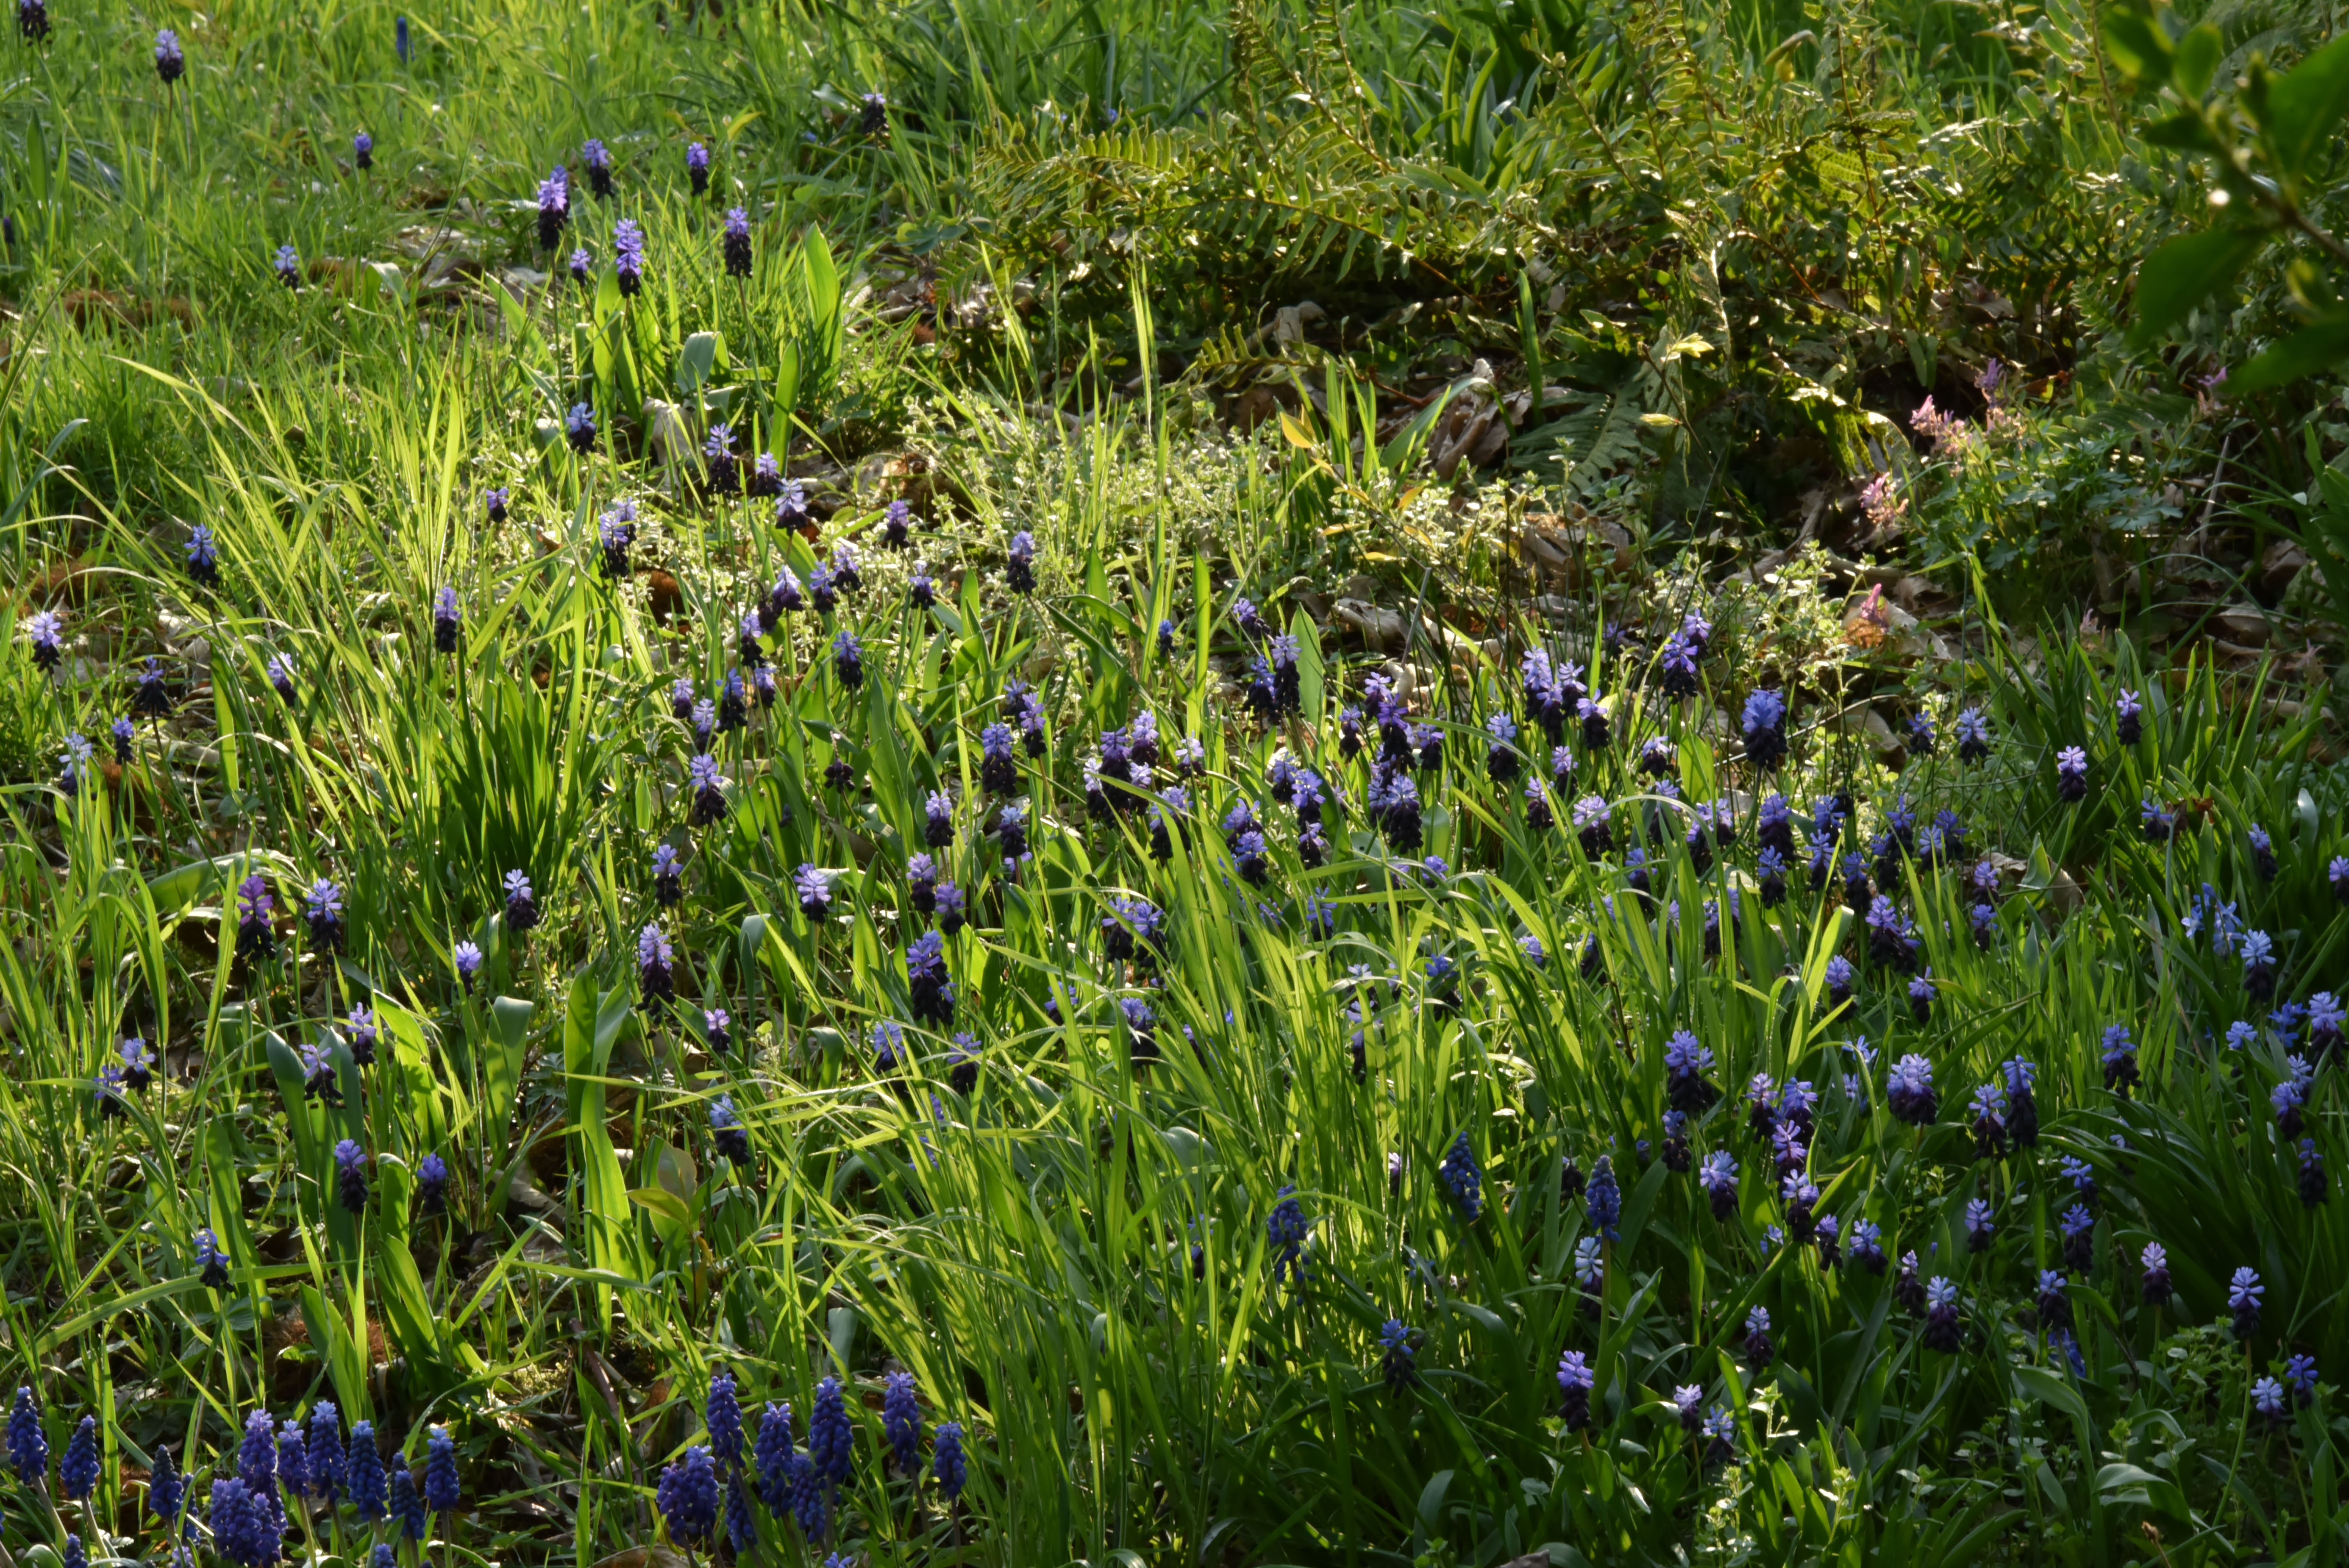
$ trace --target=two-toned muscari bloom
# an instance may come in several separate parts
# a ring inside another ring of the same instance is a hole
[[[1590,1398],[1596,1383],[1596,1374],[1584,1352],[1568,1351],[1562,1356],[1557,1367],[1557,1377],[1561,1391],[1560,1423],[1568,1432],[1584,1430],[1591,1424]]]
[[[729,807],[724,791],[730,781],[723,774],[715,757],[704,751],[695,756],[688,764],[688,787],[693,794],[689,819],[695,826],[706,826],[723,820],[729,812]]]
[[[593,193],[599,198],[609,198],[614,192],[611,160],[608,150],[600,139],[590,138],[583,144],[580,160],[588,171]]]
[[[630,220],[623,219],[616,222],[613,237],[615,271],[620,292],[625,296],[634,296],[641,291],[646,261],[644,234],[640,225]]]
[[[355,1215],[363,1214],[367,1205],[369,1190],[366,1168],[366,1153],[358,1143],[348,1138],[337,1142],[334,1150],[336,1171],[336,1191],[338,1201],[344,1209]]]
[[[707,1113],[714,1144],[721,1156],[739,1165],[750,1164],[753,1155],[747,1130],[740,1123],[735,1105],[730,1096],[721,1094],[713,1099]]]
[[[1924,1057],[1914,1053],[1904,1055],[1893,1069],[1887,1084],[1887,1104],[1897,1119],[1920,1127],[1930,1123],[1938,1116],[1938,1098],[1932,1083],[1930,1062]]]
[[[1724,1220],[1736,1209],[1738,1188],[1738,1167],[1734,1159],[1727,1150],[1716,1150],[1707,1154],[1699,1166],[1698,1178],[1716,1220]]]
[[[637,955],[640,991],[645,1005],[649,1007],[674,997],[673,947],[657,923],[647,923],[640,930]]]
[[[554,250],[569,219],[570,191],[566,168],[556,164],[548,178],[537,187],[537,232],[540,249]]]
[[[162,28],[156,35],[153,49],[154,65],[160,83],[168,88],[184,75],[185,62],[180,37],[171,28]]]
[[[1957,754],[1961,761],[1975,762],[1986,758],[1991,750],[1992,738],[1989,721],[1979,707],[1968,707],[1960,713],[1954,726],[1957,741]]]
[[[1767,770],[1777,766],[1787,753],[1784,727],[1788,707],[1782,693],[1764,689],[1752,694],[1745,702],[1741,718],[1746,758],[1756,769]]]
[[[809,863],[803,863],[793,872],[793,886],[802,912],[812,921],[822,920],[829,914],[832,901],[831,872]]]
[[[2256,1271],[2248,1266],[2239,1266],[2233,1273],[2230,1281],[2228,1305],[2232,1316],[2232,1330],[2238,1340],[2247,1341],[2256,1336],[2260,1327],[2260,1317],[2265,1287]]]

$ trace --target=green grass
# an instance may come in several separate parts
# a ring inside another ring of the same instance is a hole
[[[654,1506],[662,1470],[707,1439],[710,1377],[810,1414],[835,1377],[855,1431],[827,1537],[754,1507],[741,1559],[812,1563],[2330,1562],[2344,1538],[2337,1068],[2316,1068],[2288,1135],[2271,1108],[2307,1026],[2270,1019],[2338,983],[2345,939],[2326,863],[2343,849],[2337,737],[2290,665],[2215,665],[2149,627],[2169,540],[2098,531],[2213,438],[2169,383],[2099,336],[2111,297],[2085,277],[2164,220],[2158,198],[2045,197],[2120,143],[2085,95],[2084,22],[1996,50],[1943,5],[1799,16],[1771,10],[56,11],[0,80],[0,1373],[38,1405],[52,1451],[97,1416],[100,1481],[72,1498],[62,1472],[6,1481],[2,1541],[17,1562],[163,1557],[145,1470],[164,1449],[198,1481],[233,1474],[245,1417],[322,1400],[419,1465],[434,1428],[454,1438],[464,1500],[402,1559],[583,1563],[674,1541]],[[1899,476],[1958,611],[1878,647],[1844,632],[1859,584],[1816,552],[1725,582],[1784,498],[1756,477],[1818,446],[1835,481]],[[2058,273],[2085,375],[2003,406],[2014,427],[1913,455],[1880,422],[2013,340],[1903,317],[1935,268]],[[1571,387],[1538,450],[1578,466],[1435,480],[1407,414],[1455,350]],[[1806,878],[1809,801],[1850,796],[1861,852],[1905,805],[1967,839],[1869,873],[1912,923],[1936,995],[1869,955],[1865,904]],[[1883,1274],[1785,1239],[1795,1223],[1744,1088],[1756,1075],[1815,1085],[1816,1212],[1880,1226]],[[844,541],[863,584],[764,638],[772,704],[705,743],[671,687],[714,700],[743,669],[740,620],[787,569],[812,590]],[[1374,676],[1410,679],[1421,840],[1368,811],[1346,731]],[[1518,675],[1529,649],[1590,665],[1611,733],[1529,811],[1544,735]],[[1619,174],[1713,160],[1703,223],[1744,192],[1792,249],[1691,261],[1692,211]],[[812,541],[702,475],[713,424],[788,459],[816,502]],[[1692,1031],[1721,1095],[1687,1130],[1690,1160],[1726,1151],[1740,1171],[1717,1212],[1666,1151],[1667,1048]],[[1529,580],[1516,531],[1528,511],[1630,529],[1633,564]],[[933,925],[907,864],[936,856],[969,923],[944,937],[951,1021],[918,1016],[906,954]],[[1829,251],[1844,304],[1684,346]],[[1155,717],[1153,799],[1089,807],[1085,772],[1112,732]],[[1857,225],[1831,143],[1868,100],[1901,166]],[[1299,642],[1298,704],[1252,710],[1244,595]],[[2147,570],[2113,597],[2137,634],[2075,633],[2089,536]],[[1976,1088],[2028,1062],[2038,1140],[1984,1154]],[[1256,313],[1317,289],[1368,335],[1249,345]],[[288,1551],[358,1563],[378,1533],[348,1508],[298,1507]],[[2274,1001],[2213,941],[2204,888],[2275,941]],[[1957,1288],[1962,1342],[1943,1351],[1895,1282],[1904,1253]],[[981,734],[1032,687],[1044,747],[990,788]],[[882,1391],[895,1371],[920,1393],[919,1474],[886,1466]],[[1738,738],[1753,692],[1792,701],[1787,762],[1766,775]],[[1361,226],[1504,259],[1435,286]],[[1754,806],[1795,802],[1787,897],[1765,905]],[[1406,630],[1372,652],[1327,602],[1356,573]],[[1660,658],[1692,609],[1713,623],[1694,695],[1666,695]],[[531,191],[557,160],[577,183],[555,256],[536,246]],[[1524,236],[1579,236],[1565,304],[1538,300]],[[2090,210],[2134,227],[2048,263],[2030,235]],[[1278,788],[1294,765],[1331,796],[1320,864]],[[905,315],[926,264],[943,302],[993,291],[983,324]],[[1930,1062],[1938,1115],[1897,1117],[1888,1068]],[[2038,1275],[2065,1274],[2077,1366],[2038,1320]],[[2253,1382],[2313,1356],[2316,1383],[2272,1423]],[[950,1504],[930,1469],[939,1423],[958,1422],[969,1484]],[[2093,1173],[2092,1229],[2067,1257],[2064,1160]],[[1223,420],[1245,386],[1280,387],[1285,418],[1244,434]],[[621,217],[644,226],[645,286],[623,296],[610,257]],[[1930,755],[1866,741],[1861,709],[1940,732]],[[261,879],[274,951],[241,953],[239,883]],[[644,995],[640,933],[673,943],[675,1004]],[[150,655],[172,701],[109,746]],[[1623,1199],[1611,1239],[1576,1189],[1609,1161]],[[755,266],[725,274],[722,211],[751,210]],[[339,953],[301,918],[318,879],[341,888]],[[1561,1418],[1566,1353],[1596,1374],[1587,1429]],[[109,1093],[126,1036],[160,1057],[151,1087]],[[1225,200],[1226,178],[1299,181],[1293,209]],[[1488,778],[1486,720],[1517,725],[1518,779]],[[1998,193],[1932,186],[1926,135]],[[599,135],[620,190],[590,199],[575,150]],[[1734,801],[1737,824],[1700,856],[1692,803]],[[2230,1276],[2264,1284],[2258,1330],[2231,1332]],[[147,72],[152,28],[178,27],[187,79]],[[1246,803],[1268,841],[1260,886],[1226,814]],[[1578,799],[1612,801],[1612,847],[1577,841]],[[337,1197],[336,1143],[366,1155],[368,1202]],[[2120,1094],[2102,1067],[2127,1026],[2143,1082]],[[607,567],[602,522],[637,509],[626,572]],[[1692,1437],[1670,1403],[1687,1386],[1728,1435]],[[690,197],[683,148],[719,154],[714,199]],[[36,664],[32,618],[63,614],[62,665]],[[402,230],[448,238],[454,273],[398,248]],[[1954,756],[1961,710],[1988,717],[1990,754]],[[2086,750],[2089,793],[2057,793],[2056,752]],[[1112,957],[1135,899],[1163,940]],[[710,1111],[727,1097],[752,1158],[727,1158]],[[219,583],[188,571],[191,528],[217,537]],[[1013,536],[1037,541],[1037,588],[1007,581]],[[524,872],[540,923],[514,930],[506,874]],[[1977,942],[1978,857],[2006,857]],[[857,129],[858,95],[885,88],[885,140]],[[2167,1249],[2167,1304],[2141,1288],[2143,1247]],[[1384,1325],[1407,1329],[1411,1377],[1391,1387]],[[1299,81],[1361,85],[1334,108],[1290,97]],[[1023,807],[1028,859],[1004,863],[1003,809]],[[433,602],[455,591],[462,632],[435,650]],[[926,799],[950,798],[953,835],[925,841]],[[801,905],[802,867],[829,873],[828,911]],[[563,440],[574,404],[595,412],[590,452]],[[345,166],[352,130],[376,137],[375,170]]]

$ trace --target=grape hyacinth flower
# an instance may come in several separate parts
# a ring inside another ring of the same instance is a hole
[[[185,63],[181,42],[175,31],[170,28],[162,28],[156,34],[153,48],[154,64],[160,85],[168,88],[184,75]]]
[[[173,701],[159,658],[150,655],[146,658],[142,671],[136,679],[129,707],[134,717],[159,720],[168,717],[172,710]]]
[[[333,1152],[337,1169],[336,1188],[338,1201],[344,1209],[354,1215],[363,1214],[367,1205],[369,1191],[365,1166],[366,1153],[354,1140],[345,1139],[338,1141]]]
[[[748,1165],[754,1158],[746,1130],[740,1124],[739,1116],[730,1096],[721,1094],[714,1098],[709,1106],[708,1117],[714,1144],[720,1155],[737,1165]]]
[[[2068,1329],[2072,1321],[2071,1305],[2066,1291],[2068,1283],[2061,1273],[2052,1270],[2043,1270],[2038,1274],[2034,1304],[2040,1327],[2052,1333]]]
[[[901,1476],[913,1477],[918,1472],[918,1448],[921,1426],[915,1380],[909,1372],[890,1372],[885,1382],[883,1407],[884,1435],[891,1449],[895,1470]]]
[[[569,189],[566,170],[558,164],[549,178],[538,185],[537,234],[540,250],[553,250],[569,219]],[[579,258],[574,257],[574,268]]]
[[[673,948],[657,923],[647,923],[641,929],[638,946],[638,962],[640,990],[644,1005],[649,1008],[674,996]]]
[[[794,479],[783,484],[775,498],[774,518],[776,526],[807,534],[812,539],[813,521],[802,485]]]
[[[2056,760],[2057,797],[2064,802],[2075,804],[2085,799],[2087,793],[2087,759],[2084,748],[2075,746],[2059,749]]]
[[[682,873],[678,851],[671,844],[662,843],[656,846],[651,858],[651,869],[654,880],[656,902],[663,907],[673,906],[682,900]]]
[[[729,207],[726,211],[726,236],[722,240],[726,250],[726,277],[750,277],[750,211],[740,207]]]
[[[1702,1422],[1702,1388],[1692,1384],[1675,1387],[1671,1392],[1669,1402],[1682,1429],[1692,1435],[1701,1432]]]
[[[2038,1137],[2038,1120],[2033,1092],[2036,1072],[2035,1065],[2018,1057],[2010,1059],[2002,1065],[2006,1129],[2016,1148],[2024,1149],[2035,1147]]]
[[[1619,1239],[1616,1228],[1621,1214],[1621,1196],[1609,1156],[1601,1155],[1593,1169],[1586,1196],[1586,1210],[1590,1224],[1609,1241]]]
[[[2116,701],[2116,737],[2122,746],[2135,746],[2142,737],[2142,705],[2137,691],[2123,689]]]
[[[1978,1198],[1969,1201],[1964,1211],[1964,1226],[1969,1252],[1979,1253],[1988,1250],[1993,1238],[1994,1224],[1992,1205],[1986,1200]]]
[[[276,1439],[277,1479],[285,1494],[298,1501],[311,1491],[312,1478],[307,1448],[300,1424],[289,1418],[279,1428]]]
[[[1881,1276],[1889,1265],[1882,1244],[1880,1227],[1874,1222],[1863,1219],[1853,1222],[1848,1250],[1851,1259],[1875,1274]]]
[[[45,40],[50,31],[51,24],[44,0],[18,0],[17,15],[21,36],[27,45],[36,45]]]
[[[2278,873],[2279,867],[2271,836],[2263,827],[2253,825],[2249,829],[2247,836],[2255,872],[2264,881],[2272,881]]]
[[[1466,1222],[1472,1224],[1480,1217],[1483,1206],[1481,1169],[1475,1159],[1466,1130],[1458,1133],[1439,1167],[1439,1175],[1448,1190],[1454,1203]]]
[[[227,1288],[230,1283],[229,1258],[220,1248],[215,1234],[209,1229],[199,1229],[191,1238],[193,1259],[201,1279],[207,1288],[219,1290]]]
[[[1851,1000],[1856,970],[1848,959],[1837,954],[1828,961],[1825,976],[1831,1006],[1840,1006]]]
[[[1381,1347],[1381,1371],[1390,1395],[1400,1396],[1418,1381],[1412,1332],[1400,1319],[1390,1317],[1381,1326],[1380,1336]]]
[[[597,424],[593,408],[587,402],[582,401],[574,404],[566,412],[564,425],[567,442],[575,454],[585,455],[594,449],[597,433]]]
[[[1588,796],[1578,801],[1573,808],[1572,818],[1579,843],[1586,856],[1595,859],[1607,853],[1612,847],[1610,822],[1611,810],[1607,802],[1598,796]]]
[[[717,1525],[719,1503],[718,1479],[709,1449],[698,1445],[689,1448],[683,1459],[664,1470],[657,1488],[656,1503],[671,1540],[688,1547],[709,1543]]]
[[[2238,1341],[2248,1341],[2258,1335],[2264,1287],[2256,1271],[2248,1266],[2237,1267],[2230,1277],[2228,1304],[2232,1315],[2232,1331]]]
[[[883,519],[882,542],[884,548],[893,551],[903,551],[909,545],[912,517],[910,504],[901,498],[890,501],[885,511]]]
[[[2251,1392],[2255,1415],[2270,1429],[2280,1428],[2288,1420],[2286,1394],[2282,1384],[2273,1377],[2262,1376],[2254,1381]]]
[[[1766,1307],[1757,1305],[1749,1311],[1744,1326],[1744,1338],[1748,1359],[1754,1369],[1757,1371],[1766,1368],[1774,1357],[1774,1346],[1769,1336],[1771,1319]]]
[[[860,689],[864,676],[861,646],[853,634],[843,628],[836,634],[833,643],[833,671],[841,685],[852,692]]]
[[[287,242],[280,245],[273,255],[272,264],[276,276],[281,284],[290,290],[298,290],[300,283],[300,263],[298,253],[293,243]]]
[[[471,993],[484,957],[482,951],[477,944],[468,940],[460,940],[454,944],[452,954],[454,965],[466,994]]]
[[[1586,1315],[1595,1318],[1600,1315],[1605,1271],[1605,1261],[1601,1239],[1595,1235],[1585,1235],[1577,1241],[1574,1266],[1577,1281],[1581,1290],[1581,1304]]]
[[[723,820],[729,814],[729,805],[723,790],[730,781],[720,772],[717,759],[706,751],[692,758],[688,769],[688,782],[694,795],[689,818],[693,826],[706,826]]]
[[[1561,1389],[1560,1421],[1565,1429],[1570,1432],[1584,1430],[1591,1424],[1590,1397],[1597,1378],[1583,1352],[1568,1351],[1562,1356],[1557,1367],[1557,1377]]]
[[[1671,1037],[1665,1054],[1668,1102],[1675,1109],[1688,1115],[1701,1115],[1720,1099],[1720,1090],[1702,1076],[1713,1068],[1713,1052],[1702,1046],[1692,1033],[1682,1029]]]
[[[2308,1043],[2321,1064],[2343,1043],[2345,1024],[2349,1024],[2349,1009],[2333,992],[2321,991],[2312,994],[2307,1002]]]
[[[2263,931],[2251,931],[2241,937],[2240,952],[2243,966],[2242,982],[2246,995],[2255,1001],[2265,1002],[2273,996],[2277,976],[2272,937]]]
[[[810,863],[803,863],[793,872],[793,886],[802,913],[812,922],[822,920],[829,913],[832,898],[829,872]]]
[[[1716,1150],[1704,1156],[1698,1173],[1700,1185],[1710,1202],[1715,1220],[1725,1220],[1736,1209],[1738,1172],[1736,1161],[1728,1151]]]
[[[349,1496],[363,1524],[385,1518],[388,1511],[387,1475],[371,1422],[360,1420],[352,1424],[347,1460],[347,1482]]]
[[[594,263],[592,254],[585,246],[574,248],[567,261],[567,269],[574,283],[584,288],[592,283]]]
[[[963,1429],[958,1422],[945,1422],[938,1427],[934,1441],[932,1474],[938,1486],[941,1497],[950,1505],[954,1503],[967,1485],[968,1472],[963,1443]]]
[[[2323,1157],[2313,1139],[2303,1137],[2299,1143],[2298,1196],[2304,1207],[2312,1209],[2324,1203],[2329,1196],[2329,1178]]]
[[[1887,1085],[1887,1104],[1898,1120],[1920,1127],[1931,1123],[1938,1116],[1938,1098],[1932,1084],[1930,1062],[1913,1053],[1905,1055],[1893,1069]]]
[[[950,1023],[957,995],[947,970],[942,935],[933,930],[916,939],[906,951],[905,966],[913,1012],[916,1021],[931,1020],[943,1026]]]
[[[2292,1393],[2296,1405],[2304,1408],[2313,1402],[2319,1380],[2318,1369],[2314,1357],[2306,1354],[2295,1354],[2287,1359],[2283,1379]]]
[[[97,1420],[93,1416],[85,1416],[69,1439],[59,1463],[59,1480],[64,1494],[68,1500],[78,1501],[88,1498],[96,1484],[99,1469]]]
[[[1007,551],[1007,585],[1013,593],[1024,595],[1032,593],[1037,585],[1034,569],[1036,544],[1031,533],[1023,530],[1013,534]]]
[[[1928,1284],[1924,1295],[1926,1324],[1922,1340],[1927,1348],[1945,1354],[1954,1354],[1961,1348],[1962,1342],[1958,1292],[1956,1285],[1945,1277],[1934,1276]]]
[[[344,950],[346,932],[343,917],[342,891],[331,879],[321,877],[315,882],[305,897],[305,914],[312,947],[321,954],[337,954]]]
[[[1909,996],[1911,1012],[1919,1025],[1929,1023],[1932,1003],[1937,999],[1938,992],[1930,977],[1930,971],[1929,967],[1909,981]]]
[[[780,1516],[790,1508],[795,1460],[792,1407],[770,1401],[763,1411],[752,1452],[752,1465],[758,1476],[758,1494],[770,1511]]]
[[[698,140],[689,143],[686,152],[686,163],[692,192],[698,196],[706,194],[709,182],[710,156],[708,148]]]
[[[2004,1117],[2004,1097],[1997,1084],[1985,1084],[1978,1087],[1972,1098],[1972,1129],[1976,1141],[1978,1159],[1990,1160],[2002,1158],[2005,1150],[2006,1130]]]
[[[352,145],[356,170],[365,171],[371,169],[374,142],[370,134],[364,129],[354,133]]]
[[[2131,1088],[2140,1081],[2137,1057],[2137,1047],[2126,1024],[2114,1024],[2104,1030],[2101,1057],[2105,1087],[2126,1099]]]
[[[1977,762],[1987,757],[1991,749],[1991,735],[1989,722],[1979,707],[1967,707],[1959,715],[1954,727],[1958,743],[1957,755],[1961,761]]]
[[[1840,1235],[1841,1223],[1836,1215],[1831,1213],[1817,1217],[1814,1238],[1818,1253],[1818,1266],[1824,1272],[1832,1271],[1840,1265],[1841,1258]]]
[[[437,1153],[428,1153],[419,1161],[416,1178],[416,1196],[417,1212],[421,1217],[436,1216],[446,1212],[449,1168],[444,1159]]]
[[[243,1480],[231,1477],[216,1477],[211,1486],[208,1523],[213,1547],[221,1557],[240,1568],[264,1568],[280,1561],[280,1528],[268,1505]]]
[[[274,899],[263,874],[254,872],[238,883],[239,918],[235,954],[242,958],[269,958],[275,954],[275,938],[271,921]]]
[[[1746,759],[1755,769],[1765,771],[1777,766],[1787,753],[1784,727],[1788,707],[1782,693],[1764,689],[1752,694],[1744,704],[1742,718]]]
[[[641,291],[645,261],[645,241],[642,228],[633,221],[623,219],[616,222],[614,230],[615,268],[619,289],[623,296],[634,296]]]
[[[597,198],[608,198],[615,194],[609,151],[599,139],[591,138],[583,145],[581,155],[583,165],[587,169],[592,191]]]
[[[159,1444],[154,1451],[148,1490],[148,1509],[165,1525],[167,1534],[177,1522],[185,1501],[185,1485],[169,1449]],[[332,1406],[321,1404],[331,1411]]]
[[[54,673],[59,666],[63,655],[62,618],[54,611],[44,611],[33,614],[25,624],[36,667],[46,673]]]
[[[837,1377],[827,1376],[818,1383],[809,1424],[807,1452],[819,1475],[834,1485],[847,1480],[853,1460],[853,1430],[845,1408],[842,1387]]]
[[[1306,1278],[1300,1254],[1310,1228],[1292,1185],[1281,1187],[1267,1222],[1268,1243],[1273,1257],[1272,1278],[1276,1286],[1292,1276],[1300,1286]]]

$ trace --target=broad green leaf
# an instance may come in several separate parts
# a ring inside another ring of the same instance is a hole
[[[2174,1481],[2132,1464],[2116,1462],[2105,1465],[2097,1473],[2096,1489],[2106,1504],[2130,1503],[2150,1507],[2182,1522],[2190,1516],[2183,1492]]]
[[[2133,82],[2158,81],[2168,77],[2173,48],[2157,18],[2139,5],[2112,5],[2103,15],[2103,33],[2106,49],[2118,69]]]
[[[700,331],[688,335],[679,351],[674,379],[678,391],[689,396],[707,385],[715,372],[725,368],[726,359],[721,335],[711,331]]]
[[[2200,115],[2193,110],[2183,109],[2147,127],[2141,135],[2150,144],[2178,151],[2213,153],[2218,150]]]
[[[2275,344],[2230,376],[2222,390],[2231,396],[2266,390],[2320,372],[2349,357],[2349,313],[2301,329]]]
[[[2270,84],[2264,128],[2274,141],[2276,157],[2285,180],[2295,181],[2306,172],[2306,165],[2349,108],[2349,34],[2334,39]]]
[[[2141,265],[2137,286],[2137,322],[2130,332],[2131,340],[2140,347],[2147,345],[2206,298],[2229,286],[2265,242],[2265,236],[2255,232],[2223,227],[2181,237],[2161,246]]]
[[[2190,101],[2199,103],[2209,92],[2213,74],[2225,47],[2219,29],[2206,21],[2191,29],[2179,40],[2172,65],[2172,79],[2179,93]]]

